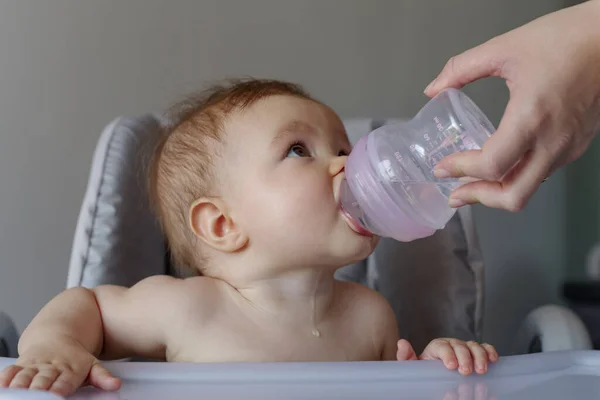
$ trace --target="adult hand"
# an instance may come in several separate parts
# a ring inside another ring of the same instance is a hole
[[[497,130],[479,151],[470,151],[449,156],[437,165],[435,173],[438,178],[451,177],[475,178],[475,182],[466,183],[452,193],[449,204],[454,207],[480,202],[486,206],[518,212],[525,206],[542,181],[558,168],[580,157],[588,148],[600,121],[600,0],[592,0],[583,4],[549,14],[491,40],[450,59],[440,74],[424,91],[430,98],[447,87],[459,88],[482,77],[495,76],[504,78],[510,92],[510,100]]]

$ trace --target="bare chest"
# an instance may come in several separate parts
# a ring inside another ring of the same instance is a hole
[[[200,321],[189,321],[184,331],[174,336],[169,344],[168,361],[187,362],[296,362],[319,361],[365,361],[381,359],[381,352],[366,328],[361,326],[351,317],[342,316],[321,321],[315,326],[310,323],[304,324],[298,321],[279,321],[267,318],[252,318],[251,316],[229,313],[207,324]]]

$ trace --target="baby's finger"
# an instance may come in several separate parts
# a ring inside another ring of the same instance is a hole
[[[445,367],[451,370],[455,369],[460,365],[456,357],[455,353],[450,344],[447,340],[437,340],[433,342],[426,348],[421,357],[422,360],[434,360],[438,359],[442,361]]]
[[[13,365],[6,368],[0,372],[0,388],[5,388],[9,386],[9,385],[17,374],[19,372],[22,370],[22,367],[15,365]]]
[[[9,386],[9,388],[28,388],[33,378],[38,372],[38,370],[33,368],[24,368],[16,374]]]
[[[33,379],[30,386],[31,389],[41,390],[45,390],[49,389],[61,373],[55,368],[47,368],[40,371]]]
[[[94,386],[103,390],[109,391],[113,391],[118,390],[121,386],[121,380],[115,377],[107,370],[99,364],[95,364],[92,368],[90,372],[89,377],[90,384]]]
[[[482,344],[482,346],[486,351],[488,356],[488,360],[493,363],[497,361],[499,357],[497,352],[495,348],[493,346],[486,343],[484,344]]]
[[[478,343],[471,341],[466,343],[473,357],[475,370],[479,374],[483,374],[487,372],[488,355],[485,349]]]
[[[50,388],[49,391],[65,397],[75,392],[80,385],[83,381],[76,375],[72,371],[68,370],[63,370],[54,382]]]
[[[451,344],[457,359],[458,359],[459,368],[459,372],[463,375],[469,375],[472,371],[472,356],[470,351],[464,342],[460,341],[452,341]]]

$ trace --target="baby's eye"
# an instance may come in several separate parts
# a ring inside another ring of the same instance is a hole
[[[287,154],[287,157],[310,157],[310,153],[309,151],[304,144],[298,143],[291,146]]]
[[[349,153],[351,153],[347,150],[340,150],[338,153],[338,157],[343,156],[349,156]]]

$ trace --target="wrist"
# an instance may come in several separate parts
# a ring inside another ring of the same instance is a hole
[[[78,340],[68,335],[62,334],[43,334],[45,335],[26,336],[21,339],[18,344],[18,354],[21,356],[30,353],[36,353],[43,349],[55,350],[68,348],[75,349],[81,349],[82,351],[89,352]]]

